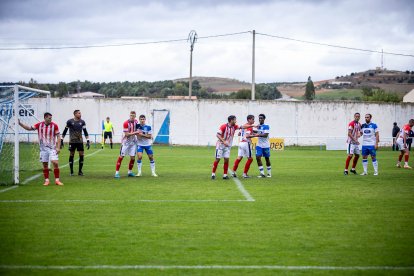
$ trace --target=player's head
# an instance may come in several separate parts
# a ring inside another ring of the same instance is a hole
[[[108,123],[110,121],[110,117],[107,117],[106,120]]]
[[[259,123],[262,124],[263,124],[266,118],[267,117],[263,114],[259,114],[258,119],[259,117]]]
[[[409,124],[412,128],[414,125],[414,119],[410,119],[409,122]]]
[[[144,125],[146,121],[146,119],[145,114],[144,116],[143,114],[139,116],[139,121],[141,125]]]
[[[247,118],[247,122],[251,124],[255,123],[254,122],[254,118],[255,119],[254,115],[248,115]]]
[[[228,118],[228,123],[233,126],[234,125],[236,124],[236,116],[234,115],[230,115]]]
[[[131,121],[135,120],[136,116],[136,112],[135,111],[131,111],[130,114],[130,119]]]
[[[366,123],[370,123],[372,116],[371,114],[367,114],[366,113],[365,118]]]
[[[354,114],[354,119],[357,123],[360,119],[360,112],[359,114],[358,112]]]
[[[396,126],[397,126],[397,122],[394,122],[393,125]]]
[[[48,112],[45,112],[44,115],[44,120],[46,124],[49,124],[52,120],[52,114]]]
[[[80,110],[74,110],[74,112],[73,113],[75,118],[80,119],[81,118],[81,114]]]

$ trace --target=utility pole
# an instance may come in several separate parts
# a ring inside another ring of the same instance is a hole
[[[253,36],[252,53],[252,83],[251,96],[251,100],[255,100],[255,37],[256,33],[254,29],[253,31]]]
[[[190,69],[189,86],[189,99],[191,99],[192,93],[192,55],[194,47],[195,42],[197,41],[198,36],[196,32],[197,31],[192,30],[189,34],[187,41],[189,41],[191,46],[190,47]]]

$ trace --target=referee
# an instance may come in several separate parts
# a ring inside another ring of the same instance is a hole
[[[112,122],[110,122],[110,118],[108,117],[107,116],[106,120],[103,125],[104,131],[104,135],[103,133],[104,138],[102,144],[102,149],[104,148],[105,142],[107,138],[109,138],[111,150],[113,148],[113,144],[112,137],[114,134],[114,130]]]

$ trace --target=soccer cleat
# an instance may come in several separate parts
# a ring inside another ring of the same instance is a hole
[[[374,176],[378,176],[378,172],[374,172],[373,176],[374,174]]]
[[[142,172],[140,171],[139,170],[136,176],[138,177],[142,176]]]
[[[268,174],[267,177],[270,178],[272,177],[271,174]]]
[[[70,173],[70,176],[74,176],[74,173]]]
[[[120,174],[119,173],[115,173],[114,179],[115,178],[120,178]]]
[[[234,172],[231,173],[232,177],[237,178],[237,174]]]
[[[226,180],[230,179],[229,176],[225,175],[227,176],[223,176],[223,179]]]
[[[396,166],[397,168],[401,168],[401,164],[399,163],[397,163]]]
[[[154,177],[158,177],[158,176],[154,171],[151,175]]]
[[[213,180],[215,180],[216,176],[214,175],[212,175],[211,178]]]
[[[413,168],[408,165],[404,165],[404,169],[411,169]]]
[[[263,174],[258,175],[260,176],[256,176],[259,178],[263,178],[267,177]]]
[[[81,171],[79,172],[78,173],[79,176],[84,176],[83,172]]]
[[[344,175],[348,175],[348,171],[346,169],[344,172]]]
[[[58,186],[63,186],[64,184],[63,183],[59,181],[55,181],[55,184]]]
[[[128,175],[128,177],[135,177],[135,174],[133,172],[129,172]]]
[[[43,185],[45,186],[48,186],[50,183],[51,182],[47,179],[47,181],[46,179]]]
[[[363,176],[367,175],[367,172],[364,172],[359,175]]]
[[[357,174],[356,170],[354,169],[352,169],[349,171],[355,175]]]
[[[243,174],[243,178],[250,178],[250,176],[246,174]]]

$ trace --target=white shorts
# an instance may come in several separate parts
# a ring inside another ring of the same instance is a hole
[[[219,159],[224,158],[229,158],[230,156],[230,151],[231,147],[229,146],[225,146],[221,144],[218,146],[216,146],[216,150],[215,157]]]
[[[250,158],[252,157],[251,144],[247,142],[241,142],[239,143],[238,152],[238,156]]]
[[[55,149],[45,148],[40,150],[40,156],[39,161],[42,162],[57,161],[58,159],[58,155]]]
[[[359,145],[355,144],[348,143],[347,146],[347,154],[351,154],[350,155],[354,154],[358,154],[358,155],[360,154],[360,150]]]
[[[398,149],[401,151],[406,149],[407,147],[407,145],[403,143],[403,140],[401,139],[397,139],[396,141],[396,145],[398,145]]]
[[[137,148],[136,144],[124,144],[121,146],[120,155],[123,156],[123,157],[127,155],[131,156],[135,156],[136,154]]]

